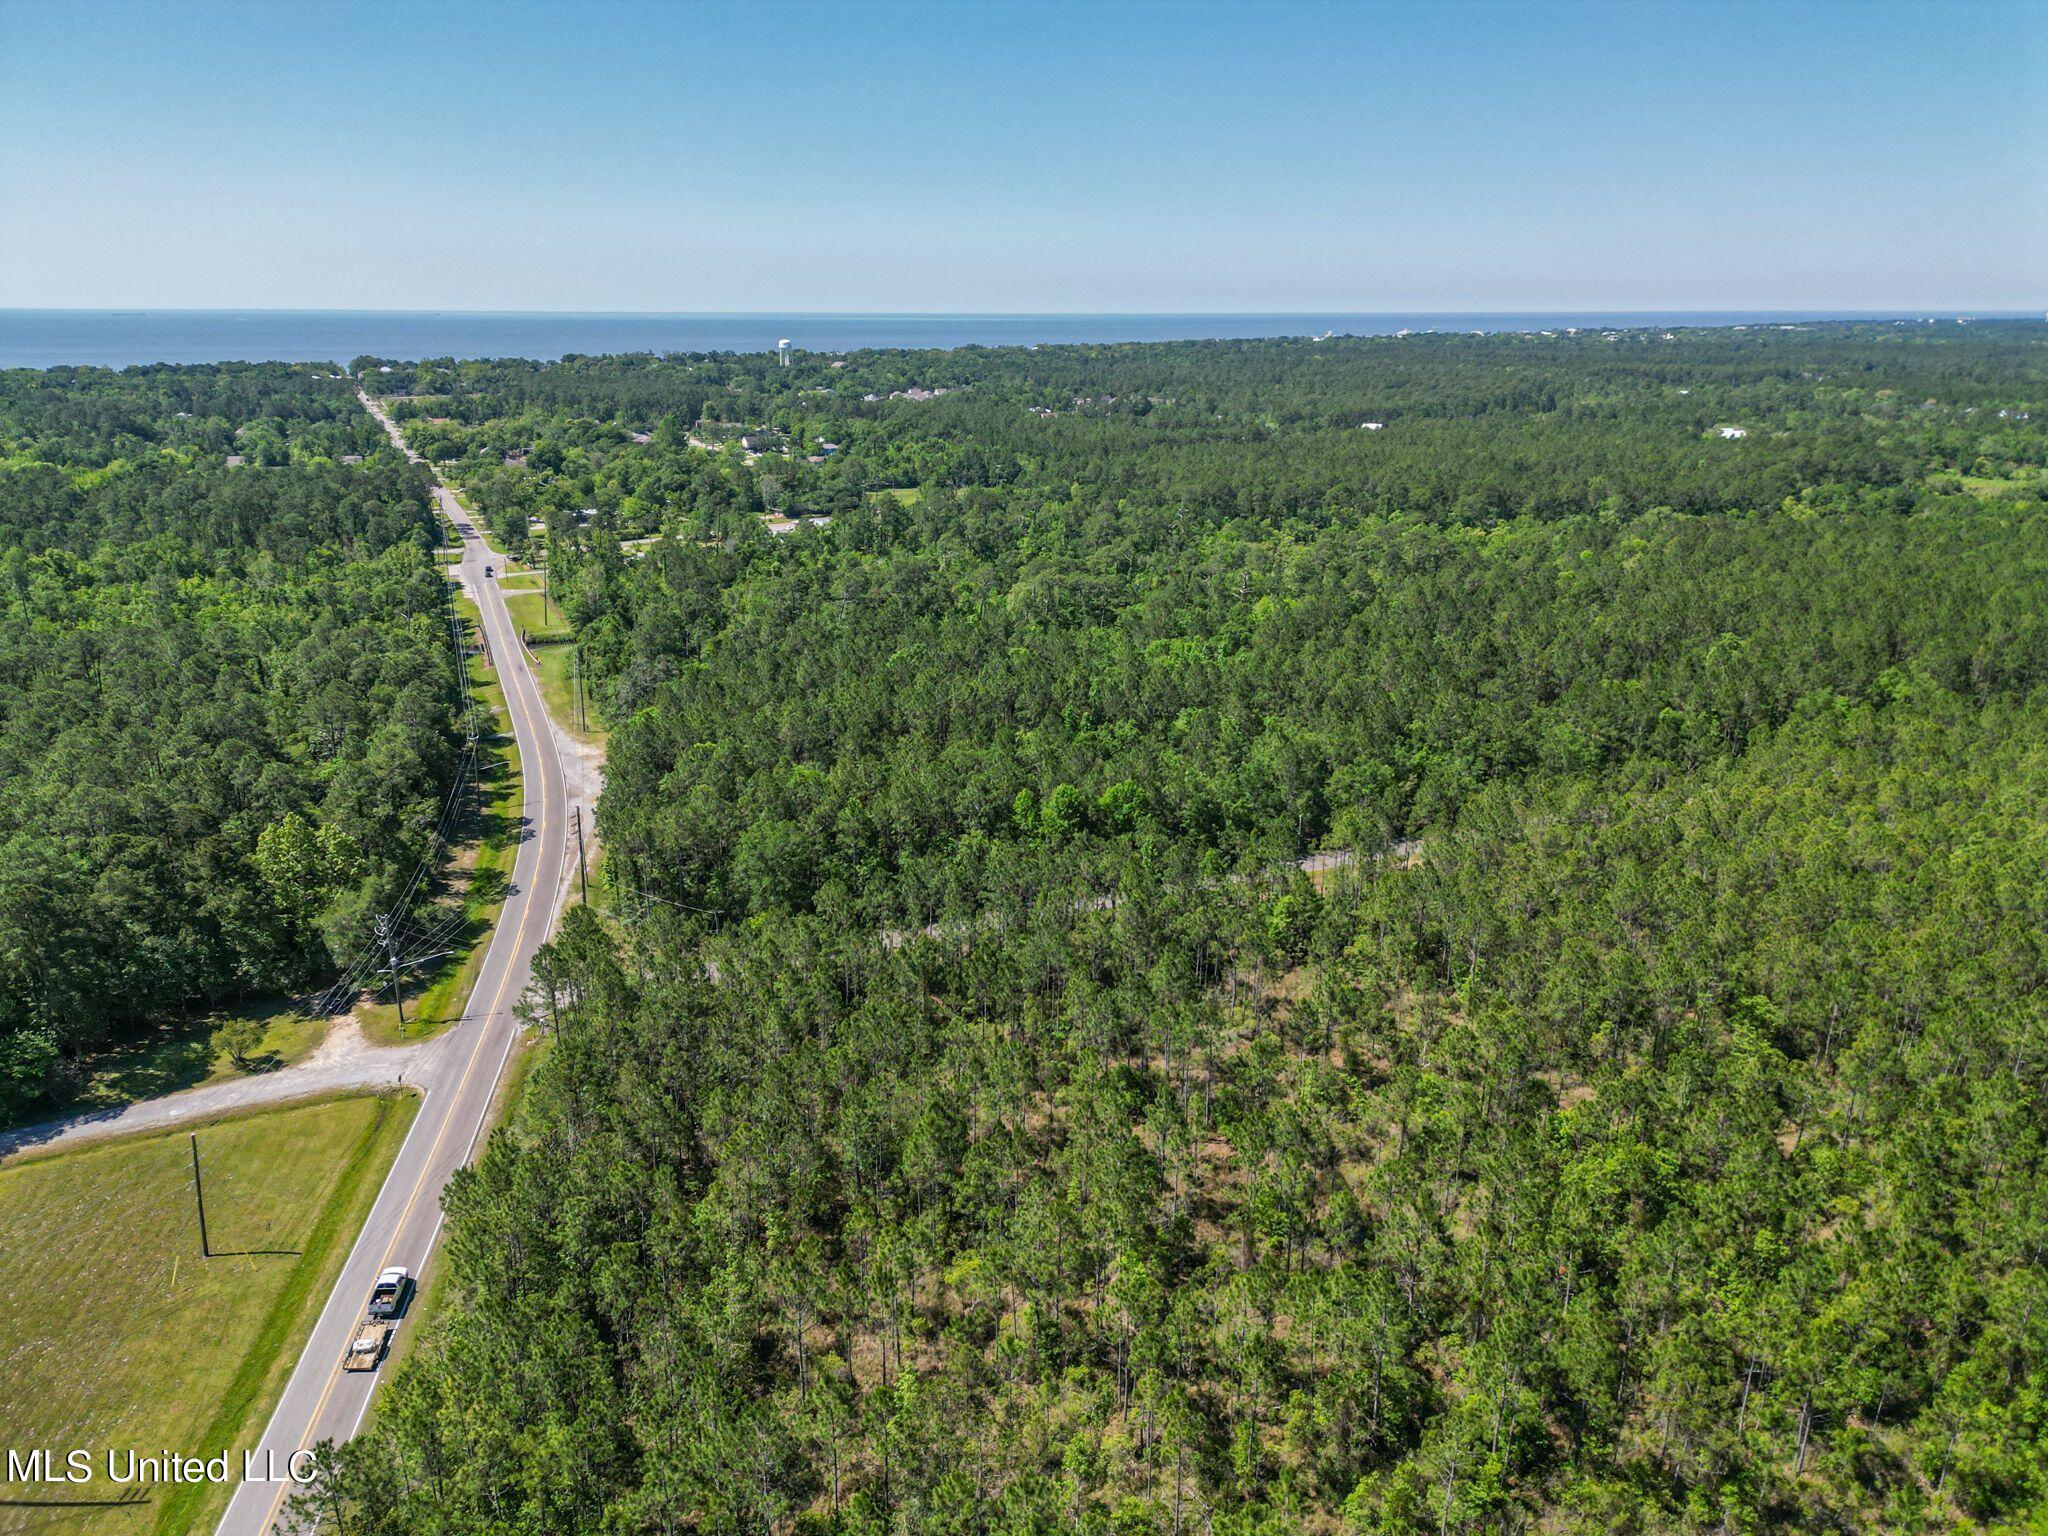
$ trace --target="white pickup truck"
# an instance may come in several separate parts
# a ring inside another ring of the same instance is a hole
[[[408,1270],[402,1266],[383,1270],[374,1284],[367,1306],[368,1317],[375,1319],[395,1319],[403,1313],[412,1288],[412,1281]]]

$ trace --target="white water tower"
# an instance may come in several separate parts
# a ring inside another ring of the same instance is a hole
[[[792,344],[791,339],[782,337],[777,344],[777,349],[780,365],[787,368],[789,361],[789,350]]]

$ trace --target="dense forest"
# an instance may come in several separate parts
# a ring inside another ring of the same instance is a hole
[[[2047,327],[1947,324],[872,353],[408,363],[359,358],[507,543],[545,564],[610,734],[601,903],[569,912],[526,1005],[547,1042],[519,1115],[450,1190],[450,1305],[304,1511],[345,1532],[1329,1533],[2039,1530],[2048,1516],[2048,947]]]
[[[0,372],[0,1048],[0,1118],[32,1109],[63,1089],[82,1056],[194,1009],[325,981],[364,940],[365,913],[386,903],[426,850],[457,761],[456,672],[425,476],[400,458],[333,370],[236,365],[218,367]]]

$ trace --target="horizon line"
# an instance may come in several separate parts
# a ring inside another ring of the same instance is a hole
[[[2048,306],[2007,306],[1915,305],[1830,308],[1819,306],[1690,306],[1670,304],[1644,308],[1611,309],[1583,306],[1369,310],[1339,308],[1271,310],[1224,309],[1102,310],[831,310],[772,309],[679,311],[673,310],[391,308],[304,306],[0,305],[0,315],[59,314],[293,315],[297,314],[642,319],[750,319],[783,317],[921,319],[1063,319],[1238,318],[1260,319],[1436,316],[1567,315],[1813,315],[1878,318],[1977,316],[1992,318],[2029,318],[2038,313],[2048,317]]]

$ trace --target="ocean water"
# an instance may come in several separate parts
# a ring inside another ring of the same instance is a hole
[[[861,348],[930,348],[1314,335],[1384,335],[1404,330],[1489,331],[1652,326],[1661,328],[1855,319],[1923,318],[1871,312],[1738,312],[1343,314],[648,314],[380,311],[54,310],[0,309],[0,367],[104,366],[239,361],[345,362],[364,354],[395,359],[517,357],[552,360],[571,353],[765,351],[787,336],[801,350],[836,352]]]

